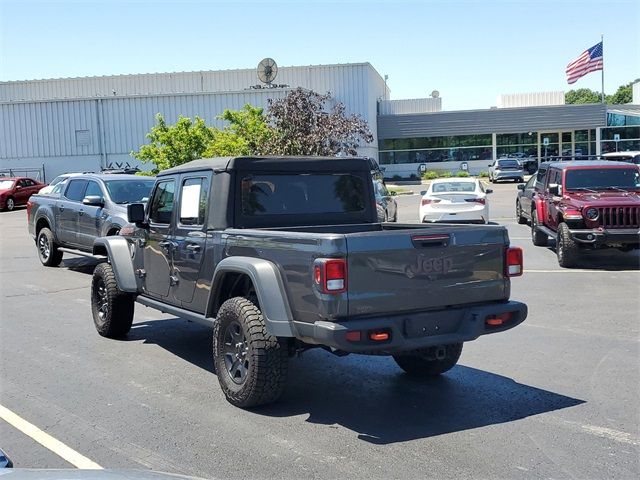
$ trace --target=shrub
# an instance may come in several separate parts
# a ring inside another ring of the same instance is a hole
[[[478,177],[483,178],[487,178],[489,177],[489,173],[485,171],[483,171],[478,174]]]
[[[456,177],[468,177],[470,176],[468,172],[466,171],[459,171],[456,173]]]
[[[411,179],[409,180],[417,180],[419,178],[417,174],[414,174],[412,173],[409,178]]]
[[[402,179],[403,178],[399,175],[396,174],[392,176],[392,180],[397,181]]]
[[[439,178],[439,173],[433,170],[423,172],[422,179],[427,180],[431,180]]]

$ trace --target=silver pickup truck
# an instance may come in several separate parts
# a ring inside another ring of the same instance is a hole
[[[128,205],[129,221],[137,226],[123,236],[100,238],[94,244],[93,253],[109,259],[97,266],[92,279],[91,299],[94,323],[100,335],[117,338],[129,333],[136,303],[213,327],[213,357],[218,380],[228,400],[236,406],[249,407],[274,401],[281,395],[286,381],[289,356],[317,346],[339,355],[350,353],[389,355],[409,374],[424,376],[439,375],[456,365],[464,342],[512,328],[526,319],[526,305],[510,300],[510,277],[522,274],[522,250],[510,247],[506,228],[499,226],[378,223],[369,164],[363,159],[325,158],[238,157],[197,160],[159,173],[147,208],[140,204]]]
[[[121,175],[88,173],[76,175],[57,184],[51,192],[31,196],[27,205],[28,230],[36,243],[39,259],[44,266],[59,266],[64,252],[91,255],[95,239],[102,236],[117,235],[122,227],[127,224],[126,204],[146,200],[155,182],[153,179],[132,175]]]

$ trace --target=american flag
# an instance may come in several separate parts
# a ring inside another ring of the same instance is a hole
[[[575,83],[581,77],[593,71],[603,70],[603,46],[602,42],[600,42],[584,52],[575,60],[570,63],[566,68],[567,82],[571,84]]]

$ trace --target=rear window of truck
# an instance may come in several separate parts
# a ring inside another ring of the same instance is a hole
[[[270,174],[266,175],[251,175],[243,177],[241,181],[241,211],[244,216],[281,215],[332,214],[363,212],[365,208],[365,186],[362,178],[351,174]]]

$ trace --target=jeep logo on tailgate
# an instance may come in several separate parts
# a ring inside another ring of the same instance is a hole
[[[419,254],[416,259],[416,263],[412,265],[408,265],[405,269],[405,273],[408,278],[413,278],[418,275],[427,275],[436,273],[439,274],[446,274],[452,270],[453,264],[453,260],[448,257],[438,258],[428,257],[423,254]]]

